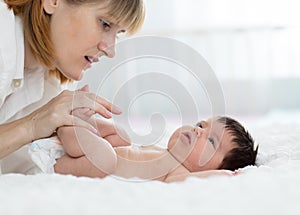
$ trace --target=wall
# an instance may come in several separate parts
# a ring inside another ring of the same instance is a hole
[[[300,98],[297,94],[300,87],[300,31],[299,27],[300,21],[300,2],[295,0],[164,0],[146,0],[147,10],[147,15],[144,27],[137,36],[151,35],[167,37],[175,39],[195,50],[203,56],[214,72],[223,90],[223,94],[226,105],[226,113],[239,114],[262,114],[276,109],[291,110],[300,108]],[[211,112],[211,107],[204,88],[194,87],[192,77],[187,76],[185,71],[169,62],[136,60],[121,66],[119,74],[111,77],[108,85],[102,88],[101,95],[113,100],[115,89],[119,89],[127,81],[141,74],[154,71],[167,74],[178,80],[196,97],[203,112]],[[135,113],[140,114],[149,114],[159,111],[169,113],[176,113],[176,106],[165,96],[155,94],[151,95],[144,97],[140,96],[135,102]],[[109,63],[109,61],[91,69],[92,71],[81,84],[85,81],[94,84],[94,91],[98,90],[101,77],[95,78],[95,73],[106,70],[105,63]],[[141,88],[147,83],[139,82],[131,86],[128,95],[138,95]],[[188,53],[183,53],[177,50],[179,54],[184,55],[187,59],[191,57]],[[128,48],[128,52],[141,48],[132,46]],[[157,44],[150,44],[144,48],[153,49]],[[171,53],[177,51],[170,48]]]

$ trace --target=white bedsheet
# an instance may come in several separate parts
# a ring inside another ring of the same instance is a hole
[[[241,174],[233,177],[220,176],[204,179],[190,178],[183,182],[168,184],[156,181],[144,182],[129,182],[110,177],[103,179],[95,179],[54,174],[50,175],[43,174],[32,176],[28,176],[16,174],[0,175],[0,215],[17,214],[43,215],[64,214],[76,215],[97,214],[175,214],[247,214],[251,215],[300,214],[299,200],[300,196],[300,128],[299,115],[277,115],[276,118],[270,115],[257,122],[253,121],[247,125],[260,146],[260,152],[258,157],[259,167],[247,167],[243,169]]]

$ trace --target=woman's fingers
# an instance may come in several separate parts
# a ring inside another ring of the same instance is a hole
[[[76,91],[74,94],[72,104],[72,110],[78,108],[82,108],[86,107],[91,109],[95,111],[97,113],[107,118],[111,118],[113,112],[113,114],[120,114],[122,113],[121,109],[104,98],[101,97],[94,94],[81,91]]]
[[[91,115],[97,113],[101,115],[106,118],[112,118],[112,110],[114,109],[114,105],[113,105],[105,99],[88,92],[82,91],[71,91],[65,90],[60,94],[56,97],[51,100],[46,104],[35,111],[28,116],[29,121],[30,121],[29,125],[31,129],[30,133],[32,140],[50,136],[58,127],[65,126],[70,126],[75,125],[84,127],[90,130],[95,133],[98,131],[88,122]],[[75,111],[79,117],[71,115]],[[113,113],[120,113],[120,111],[113,111]]]
[[[95,113],[94,111],[89,108],[77,108],[73,110],[72,109],[71,114],[82,119],[83,120],[88,121]]]
[[[96,96],[96,98],[97,102],[101,104],[113,113],[116,114],[121,114],[122,112],[122,110],[117,106],[113,104],[104,98],[99,96]]]
[[[99,104],[106,108],[106,109],[112,113],[117,114],[121,114],[122,112],[120,108],[110,102],[106,99],[104,98],[91,93],[86,93],[85,95],[90,99],[96,103],[97,104]]]
[[[116,114],[120,114],[122,113],[121,109],[104,98],[96,95],[92,93],[88,93],[89,92],[89,85],[84,85],[84,86],[76,91],[74,92],[87,92],[85,95],[91,99],[92,100],[102,105],[108,110],[112,113]]]
[[[106,118],[110,118],[112,117],[112,113],[108,110],[102,105],[97,103],[90,99],[86,97],[80,99],[79,98],[73,101],[72,107],[71,109],[73,110],[81,108],[88,108],[92,110],[96,113],[101,115],[102,116]]]

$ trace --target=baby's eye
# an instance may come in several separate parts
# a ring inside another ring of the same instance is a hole
[[[195,125],[198,127],[203,128],[202,124],[200,123],[202,122],[199,122]]]
[[[211,137],[208,138],[208,139],[213,146],[215,147],[215,143],[213,138]]]
[[[102,26],[103,26],[105,30],[110,30],[111,26],[111,24],[107,21],[103,19],[100,19],[100,22]]]

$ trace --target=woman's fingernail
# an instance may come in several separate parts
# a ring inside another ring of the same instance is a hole
[[[110,117],[112,117],[112,113],[108,111],[106,111],[106,115]]]
[[[117,107],[118,106],[113,106],[112,108],[112,112],[117,113],[122,113],[122,112],[121,108]]]

